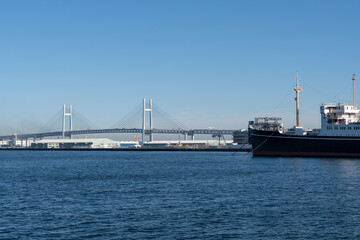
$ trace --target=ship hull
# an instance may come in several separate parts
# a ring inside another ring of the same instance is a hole
[[[296,136],[283,134],[277,131],[266,131],[249,129],[250,141],[252,145],[252,149],[253,156],[282,156],[305,157],[360,157],[360,137],[320,136]]]

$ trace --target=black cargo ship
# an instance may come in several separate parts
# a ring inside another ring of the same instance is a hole
[[[253,156],[293,156],[304,157],[308,156],[319,157],[360,157],[360,137],[353,137],[349,136],[345,137],[335,136],[331,137],[327,136],[296,136],[285,134],[278,132],[250,129],[251,139],[250,139],[253,149]]]
[[[297,119],[297,125],[290,129],[284,129],[283,125],[279,123],[280,118],[257,118],[249,123],[249,138],[252,145],[252,150],[253,156],[273,156],[324,157],[360,157],[360,119],[358,115],[360,111],[355,108],[355,97],[353,98],[353,104],[324,104],[320,106],[321,120],[321,129],[317,131],[311,130],[305,130],[299,123],[299,92],[303,89],[299,89],[297,77],[297,84],[295,90],[297,95],[296,99]],[[353,75],[353,95],[355,95],[355,75]]]

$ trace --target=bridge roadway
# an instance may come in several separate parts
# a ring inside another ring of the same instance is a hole
[[[239,130],[231,130],[209,129],[205,129],[183,130],[179,129],[179,130],[154,129],[150,130],[148,129],[144,131],[147,136],[152,133],[167,134],[181,134],[191,136],[199,134],[209,134],[217,136],[228,135],[233,135],[234,132]],[[142,133],[143,130],[138,128],[132,128],[128,129],[124,128],[111,128],[109,129],[77,130],[69,131],[65,131],[65,137],[69,137],[73,135],[99,134],[116,133]],[[26,134],[21,134],[17,135],[17,139],[24,140],[34,138],[42,138],[47,137],[62,136],[62,131],[57,131],[53,132],[36,133]],[[0,136],[0,140],[10,140],[14,138],[14,135],[7,135],[3,136]]]

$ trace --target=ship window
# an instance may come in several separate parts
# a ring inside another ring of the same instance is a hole
[[[351,130],[351,127],[348,127],[349,130]]]

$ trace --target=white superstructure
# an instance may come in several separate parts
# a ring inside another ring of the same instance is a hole
[[[353,83],[353,104],[339,104],[341,103],[333,104],[323,104],[320,106],[321,120],[321,130],[319,136],[350,136],[348,137],[355,136],[360,136],[360,119],[358,115],[360,112],[355,105],[355,73],[352,77]]]
[[[347,104],[343,104],[337,103],[339,104],[325,104],[320,106],[321,120],[321,129],[320,136],[360,136],[360,120],[358,116],[360,112],[354,105]]]

